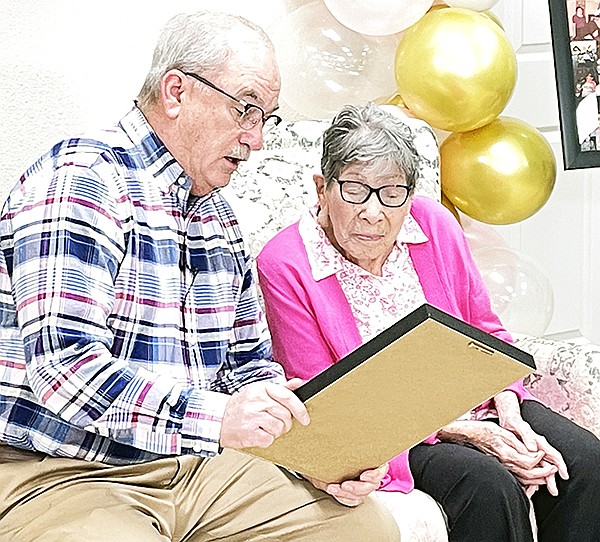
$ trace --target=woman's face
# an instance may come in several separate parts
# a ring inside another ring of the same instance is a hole
[[[389,207],[382,205],[376,194],[372,193],[368,200],[361,204],[348,203],[342,199],[339,182],[333,181],[326,190],[323,176],[315,174],[314,178],[317,188],[320,207],[319,221],[332,243],[347,259],[374,274],[380,275],[383,264],[391,252],[404,220],[409,212],[411,197],[402,207]],[[394,163],[376,167],[368,163],[359,163],[348,166],[339,176],[339,180],[357,181],[374,188],[387,185],[406,184],[405,176]]]

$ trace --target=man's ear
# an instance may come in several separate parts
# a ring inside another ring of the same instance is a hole
[[[168,118],[174,119],[178,116],[181,110],[184,93],[185,82],[183,73],[178,70],[168,70],[161,78],[160,87],[160,98],[163,109]]]

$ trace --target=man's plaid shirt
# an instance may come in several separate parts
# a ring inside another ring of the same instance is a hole
[[[257,297],[255,280],[234,213],[217,191],[188,205],[190,181],[136,107],[115,128],[91,137],[64,140],[29,168],[7,198],[0,223],[0,441],[53,455],[103,461],[114,464],[148,460],[168,454],[214,455],[219,449],[220,424],[228,395],[244,384],[262,379],[282,379],[282,368],[271,360],[270,342]]]

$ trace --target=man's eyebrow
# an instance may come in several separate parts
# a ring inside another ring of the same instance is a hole
[[[255,101],[254,103],[258,102],[259,98],[259,97],[256,93],[256,91],[250,88],[246,90],[242,90],[241,97],[251,99]]]
[[[253,101],[249,103],[253,103],[255,105],[257,105],[262,108],[264,106],[261,106],[259,102],[260,98],[259,97],[253,89],[249,89],[245,91],[244,91],[241,96],[245,99],[249,99],[253,100]],[[279,104],[270,112],[274,112],[280,108]]]
[[[270,111],[266,110],[263,106],[258,103],[258,97],[252,92],[250,92],[246,94],[245,93],[244,97],[254,101],[247,102],[260,107],[262,108],[260,109],[264,109],[266,115],[270,115],[274,113],[278,110],[280,109],[280,105],[278,104],[271,110]]]

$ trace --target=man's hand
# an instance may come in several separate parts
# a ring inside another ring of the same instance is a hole
[[[303,477],[317,488],[333,496],[339,502],[344,505],[351,507],[357,506],[363,502],[369,494],[379,488],[381,481],[388,471],[388,464],[385,464],[379,468],[362,472],[358,480],[348,480],[341,483],[328,483],[319,481],[309,477]]]
[[[261,447],[267,447],[280,435],[287,432],[291,428],[292,418],[296,418],[301,425],[307,425],[310,421],[305,406],[291,390],[296,389],[303,382],[299,379],[292,379],[284,385],[277,384],[270,382],[257,382],[245,386],[231,396],[226,407],[222,422],[220,438],[220,445],[225,448],[239,448],[256,446]]]

